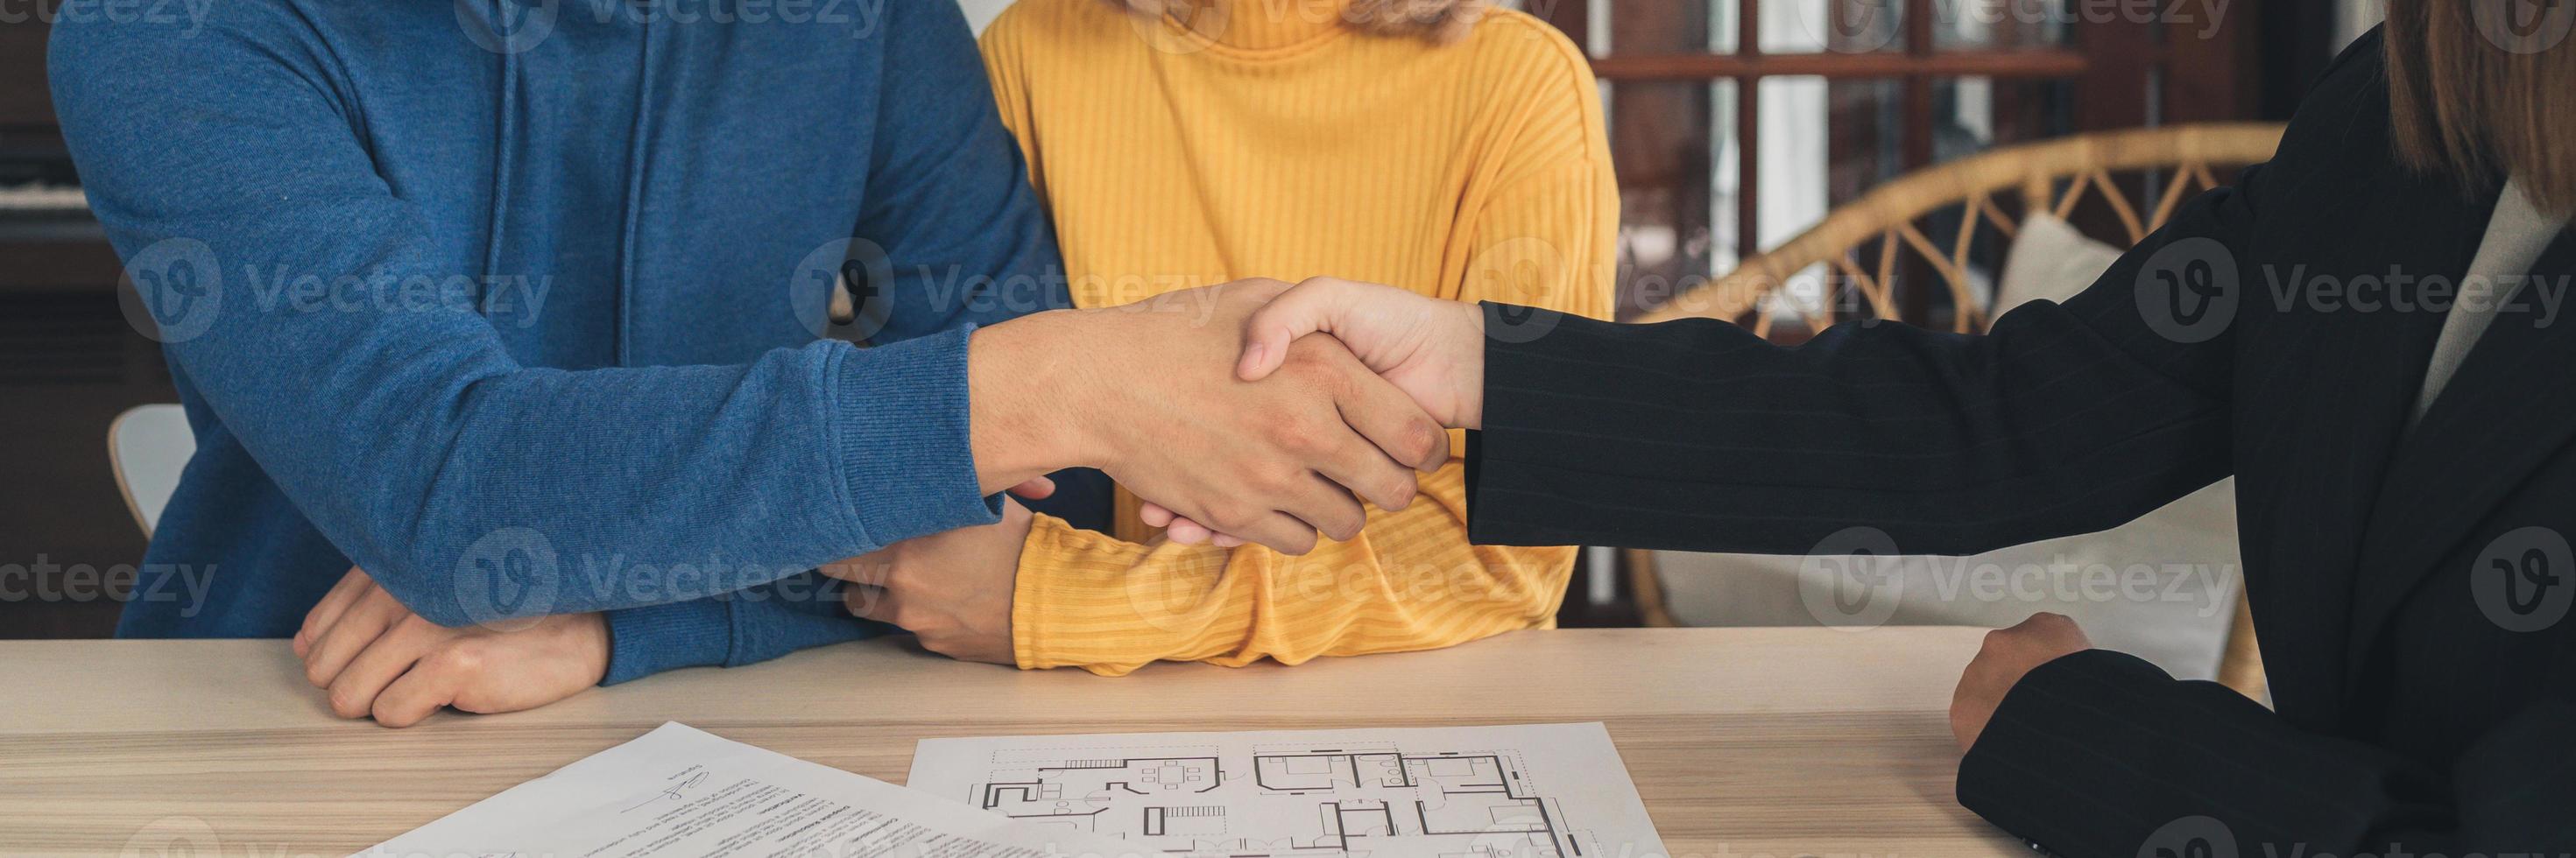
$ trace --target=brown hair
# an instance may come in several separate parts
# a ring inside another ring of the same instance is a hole
[[[2576,37],[2576,4],[2522,6],[2530,0],[2390,0],[2384,34],[2394,137],[2400,158],[2417,169],[2454,176],[2470,191],[2492,191],[2497,173],[2521,177],[2536,205],[2553,215],[2576,211]]]
[[[1422,38],[1437,44],[1445,44],[1463,37],[1482,16],[1490,4],[1490,0],[1351,0],[1341,13],[1346,23],[1363,32],[1379,35]],[[1181,9],[1187,4],[1205,0],[1106,0],[1135,14],[1155,18]],[[1297,2],[1293,0],[1264,0],[1268,2]]]

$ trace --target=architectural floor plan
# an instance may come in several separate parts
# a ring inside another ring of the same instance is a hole
[[[1604,728],[1596,724],[1297,732],[1145,734],[924,740],[917,749],[909,784],[1022,821],[1121,839],[1157,852],[1193,858],[1661,858],[1665,853]]]

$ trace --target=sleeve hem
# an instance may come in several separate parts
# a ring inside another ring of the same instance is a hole
[[[606,612],[605,619],[610,636],[610,659],[600,685],[613,685],[678,668],[725,665],[733,647],[728,601],[718,597]]]
[[[1095,639],[1084,646],[1093,650],[1079,658],[1068,657],[1057,638],[1061,620],[1074,619],[1076,624],[1099,628],[1101,617],[1080,618],[1072,616],[1079,604],[1096,604],[1105,592],[1143,584],[1145,580],[1129,571],[1144,561],[1146,548],[1074,528],[1060,519],[1039,514],[1023,547],[1012,606],[1014,658],[1021,669],[1045,669],[1076,665],[1145,663],[1158,659],[1157,655],[1128,652],[1113,660],[1101,657],[1105,641]],[[1125,602],[1138,610],[1136,616],[1109,619],[1140,632],[1163,625],[1142,615],[1144,606],[1135,603],[1140,594],[1129,589]],[[1108,577],[1086,577],[1078,573],[1073,557],[1086,554],[1118,570]]]
[[[907,538],[999,521],[998,499],[981,496],[973,456],[967,374],[970,325],[903,342],[864,350],[848,349],[837,367],[833,427],[845,492],[862,544],[872,550]]]

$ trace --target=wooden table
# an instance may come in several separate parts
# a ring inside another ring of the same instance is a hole
[[[226,856],[344,855],[673,720],[770,749],[900,784],[919,738],[944,736],[1605,721],[1674,858],[1860,858],[2027,854],[2025,850],[1956,805],[1951,790],[1957,756],[1944,715],[1954,680],[1980,641],[1976,629],[1885,628],[1859,633],[1829,629],[1651,629],[1528,631],[1444,651],[1229,669],[1164,664],[1115,680],[1072,671],[1026,672],[948,661],[891,640],[823,648],[747,669],[693,669],[589,693],[538,711],[498,716],[441,715],[414,729],[390,730],[331,717],[283,641],[84,641],[0,643],[0,853],[93,854]]]

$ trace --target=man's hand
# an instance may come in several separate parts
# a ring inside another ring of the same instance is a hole
[[[1318,531],[1338,541],[1355,537],[1366,520],[1360,498],[1390,510],[1407,507],[1418,488],[1410,469],[1433,470],[1447,461],[1446,438],[1436,420],[1338,343],[1325,338],[1280,349],[1283,360],[1261,383],[1241,382],[1229,370],[1241,348],[1246,317],[1289,287],[1276,281],[1246,281],[1167,294],[1118,309],[1046,312],[976,331],[970,354],[970,399],[978,477],[988,492],[1061,467],[1095,466],[1142,497],[1238,536],[1296,555],[1312,550]]]
[[[1451,428],[1477,428],[1481,425],[1484,317],[1477,305],[1432,298],[1389,286],[1328,278],[1311,278],[1296,285],[1251,314],[1245,322],[1245,345],[1237,363],[1237,376],[1248,381],[1267,378],[1317,333],[1329,334],[1343,343],[1364,364],[1414,400],[1434,419]],[[1246,543],[1241,534],[1197,520],[1154,502],[1149,495],[1140,515],[1145,524],[1164,528],[1171,541],[1184,544],[1214,543],[1229,549]]]
[[[1406,393],[1446,427],[1473,429],[1481,426],[1484,314],[1478,305],[1432,298],[1390,286],[1327,278],[1312,278],[1298,284],[1250,315],[1246,322],[1244,350],[1238,361],[1238,376],[1249,381],[1265,378],[1279,366],[1289,344],[1311,333],[1326,333],[1340,340],[1366,365]]]
[[[1018,562],[1034,520],[1032,514],[1017,503],[1005,501],[1003,520],[995,525],[964,528],[900,542],[876,552],[821,568],[825,574],[851,582],[844,595],[845,605],[854,615],[894,625],[915,634],[925,649],[962,660],[1017,665],[1011,623]]]
[[[2092,648],[2089,640],[2072,619],[2055,613],[2036,613],[2014,627],[1989,632],[1978,656],[1968,665],[1954,695],[1949,719],[1962,752],[1974,745],[2008,692],[2030,671],[2057,658]]]
[[[600,683],[609,660],[609,637],[604,619],[596,613],[545,617],[509,632],[480,627],[452,629],[432,624],[404,607],[362,570],[354,568],[309,613],[293,642],[294,652],[305,662],[308,681],[328,691],[332,711],[344,718],[372,717],[387,727],[410,727],[446,705],[477,714],[516,711],[553,703]]]

